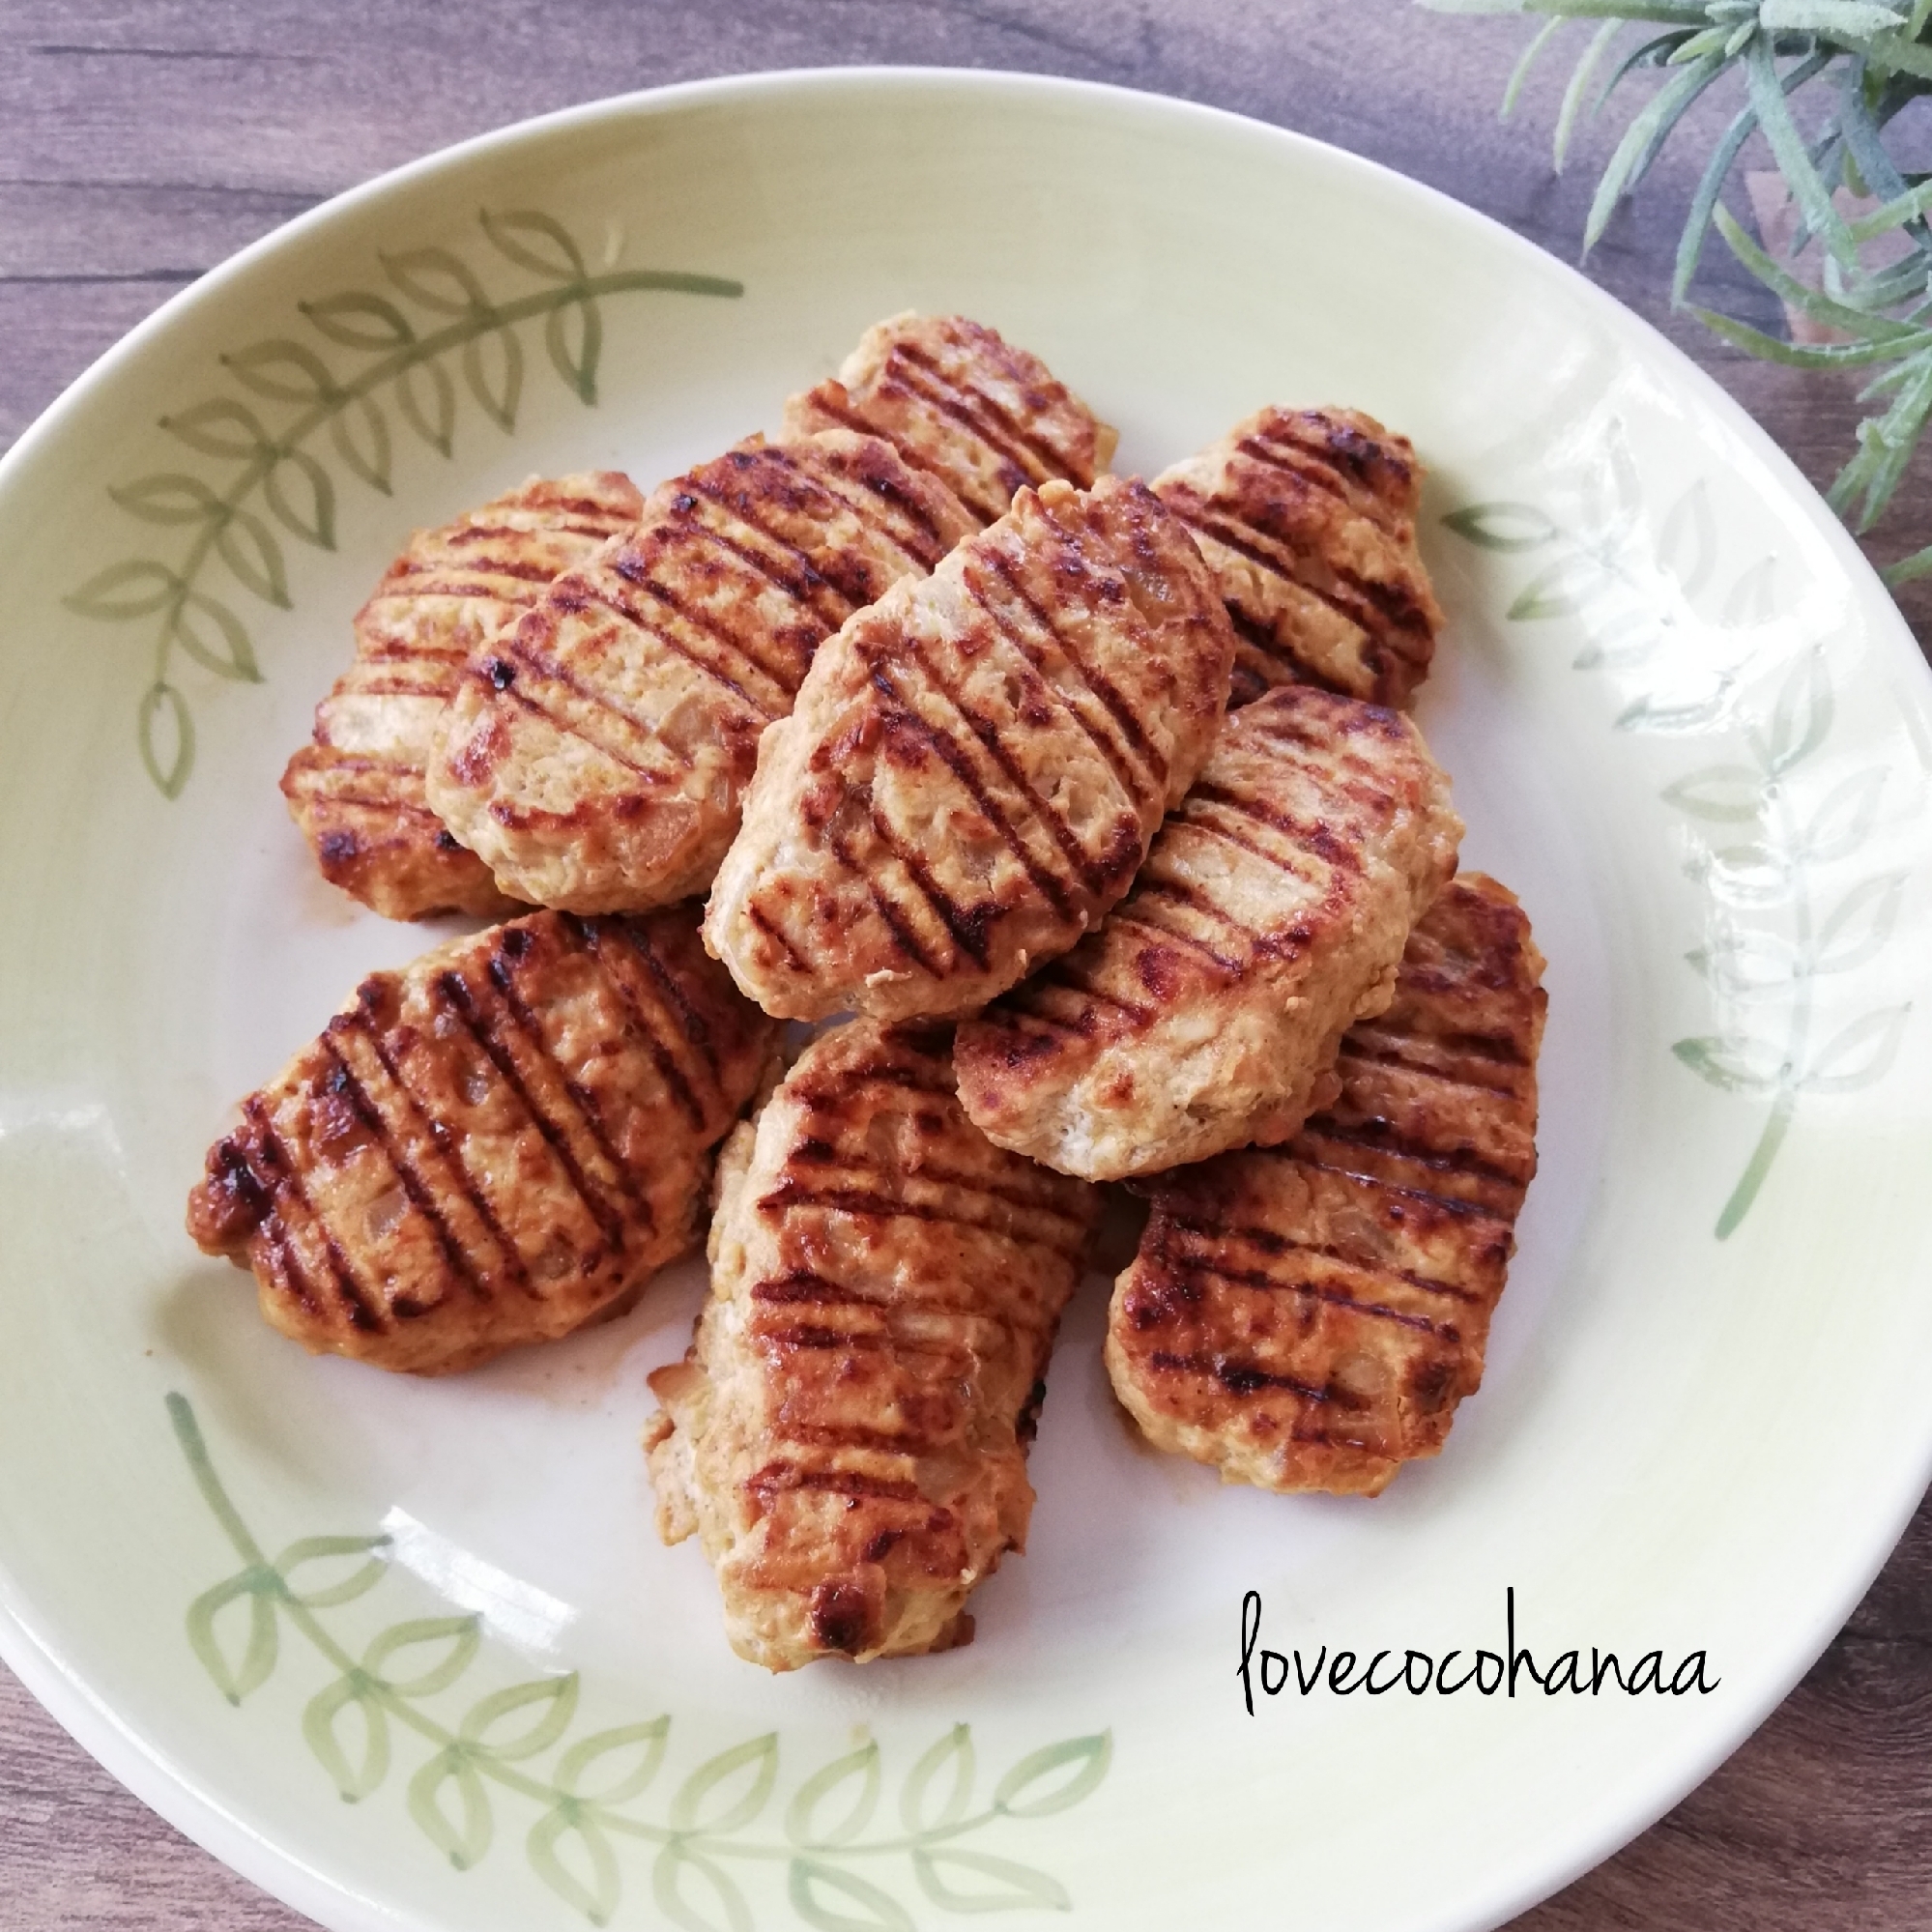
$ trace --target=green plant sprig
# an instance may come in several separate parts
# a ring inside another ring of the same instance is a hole
[[[1584,254],[1601,238],[1619,201],[1636,189],[1693,103],[1734,71],[1745,80],[1745,101],[1708,158],[1678,245],[1670,295],[1723,339],[1750,356],[1795,367],[1873,369],[1859,400],[1877,405],[1857,429],[1858,447],[1828,492],[1831,503],[1862,534],[1887,512],[1932,417],[1932,175],[1906,170],[1893,159],[1887,133],[1910,101],[1932,93],[1932,0],[1417,0],[1438,14],[1543,15],[1505,89],[1503,113],[1512,113],[1536,60],[1570,26],[1596,23],[1575,60],[1559,110],[1552,149],[1561,172],[1581,117],[1600,113],[1625,79],[1646,68],[1665,76],[1630,121],[1600,175],[1584,230]],[[1813,290],[1774,262],[1723,206],[1722,194],[1750,138],[1762,134],[1799,213],[1797,247],[1815,241],[1823,251],[1823,288]],[[1687,299],[1707,237],[1714,227],[1739,262],[1785,304],[1832,332],[1835,341],[1814,345],[1787,341]],[[1862,245],[1889,234],[1910,245],[1905,258],[1874,272],[1861,260]],[[1884,572],[1892,587],[1932,574],[1932,543]],[[1837,182],[1880,204],[1861,218],[1847,219],[1831,200]],[[1824,85],[1813,132],[1802,128],[1792,102]],[[1588,100],[1598,72],[1614,53],[1607,78]]]

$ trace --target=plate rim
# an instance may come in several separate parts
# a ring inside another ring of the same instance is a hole
[[[0,502],[61,437],[90,392],[203,305],[218,304],[254,266],[441,174],[455,174],[490,153],[629,114],[672,114],[693,105],[752,103],[764,97],[921,85],[979,94],[1075,98],[1280,141],[1398,195],[1422,196],[1436,220],[1462,224],[1587,304],[1616,330],[1633,331],[1800,502],[1870,610],[1875,648],[1904,652],[1922,707],[1932,696],[1932,670],[1878,572],[1793,458],[1729,391],[1661,330],[1569,263],[1493,216],[1393,166],[1249,114],[1154,91],[1052,73],[949,65],[830,65],[708,76],[627,91],[486,130],[374,175],[299,214],[218,263],[146,316],[70,382],[0,457]],[[202,1849],[288,1906],[342,1932],[379,1927],[429,1932],[434,1922],[322,1873],[290,1849],[247,1826],[175,1762],[165,1745],[122,1717],[62,1658],[54,1632],[37,1615],[0,1552],[0,1658],[39,1703],[109,1774]],[[1849,1569],[1831,1608],[1762,1681],[1773,1690],[1742,1706],[1656,1788],[1564,1858],[1492,1894],[1461,1932],[1488,1932],[1566,1887],[1629,1843],[1697,1788],[1779,1708],[1839,1632],[1895,1549],[1932,1483],[1932,1451],[1916,1471],[1905,1464],[1890,1507],[1873,1513],[1890,1527],[1866,1561]]]

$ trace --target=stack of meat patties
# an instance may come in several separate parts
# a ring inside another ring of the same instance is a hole
[[[358,649],[282,786],[327,877],[391,917],[457,910],[505,920],[363,986],[212,1150],[188,1213],[195,1240],[254,1269],[266,1318],[303,1345],[418,1374],[458,1370],[620,1310],[708,1227],[711,1289],[687,1358],[650,1377],[662,1406],[645,1429],[665,1541],[697,1534],[718,1575],[734,1648],[768,1667],[943,1650],[970,1636],[967,1595],[1025,1535],[1033,1495],[1025,1469],[1057,1322],[1084,1267],[1105,1183],[1127,1181],[1150,1206],[1138,1254],[1114,1285],[1105,1352],[1114,1390],[1147,1440],[1266,1489],[1376,1493],[1407,1459],[1435,1454],[1480,1374],[1534,1153],[1542,962],[1513,895],[1456,867],[1461,822],[1407,706],[1442,622],[1414,543],[1419,469],[1407,442],[1353,411],[1267,409],[1150,483],[1105,475],[1114,437],[1039,360],[969,320],[902,316],[874,328],[839,374],[791,401],[782,426],[644,494],[613,473],[535,481],[410,544],[357,620]],[[830,1023],[786,1066],[784,1022]]]

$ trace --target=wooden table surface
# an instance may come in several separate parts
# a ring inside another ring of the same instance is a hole
[[[650,0],[464,0],[464,4],[185,0],[8,0],[0,9],[0,447],[152,307],[235,250],[332,194],[442,145],[529,115],[639,87],[725,72],[854,62],[960,65],[1067,73],[1192,98],[1315,135],[1444,188],[1572,260],[1609,129],[1592,130],[1561,180],[1548,169],[1554,72],[1530,88],[1514,123],[1500,125],[1494,107],[1524,33],[1520,22],[1428,15],[1389,0],[755,0],[710,8]],[[1922,1932],[1932,1924],[1932,1504],[1927,1504],[1844,1631],[1786,1703],[1710,1781],[1627,1850],[1518,1921],[1519,1931]],[[231,1874],[121,1790],[0,1669],[0,1925],[7,1932],[175,1927],[180,1932],[288,1932],[308,1922]],[[1715,101],[1587,263],[1587,272],[1672,336],[1735,393],[1821,484],[1849,451],[1858,412],[1847,386],[1743,360],[1665,304],[1671,252],[1707,131],[1734,110]],[[1766,296],[1712,249],[1710,290],[1725,306],[1773,322]],[[1870,548],[1883,561],[1932,539],[1932,515],[1907,507]],[[1932,579],[1905,599],[1922,647],[1932,643]],[[1899,502],[1932,505],[1932,465],[1922,456]]]

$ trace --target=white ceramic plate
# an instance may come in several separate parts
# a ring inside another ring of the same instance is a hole
[[[1911,1191],[1929,1161],[1927,677],[1904,626],[1836,523],[1760,432],[1680,355],[1572,274],[1483,219],[1362,161],[1217,112],[1067,82],[867,72],[708,83],[583,109],[480,140],[343,197],[208,276],[109,355],[0,465],[6,815],[0,1420],[0,1650],[80,1739],[162,1813],[332,1928],[932,1927],[982,1908],[1108,1929],[1287,1921],[1357,1932],[1446,1932],[1496,1922],[1603,1855],[1679,1798],[1773,1706],[1845,1616],[1903,1525],[1932,1464],[1926,1230]],[[180,1228],[185,1195],[232,1100],[274,1071],[366,968],[405,961],[433,936],[362,914],[317,880],[274,784],[347,649],[349,617],[403,537],[537,471],[619,465],[647,484],[764,424],[881,314],[964,309],[1033,349],[1121,429],[1120,467],[1151,472],[1267,400],[1362,405],[1412,436],[1430,469],[1425,544],[1452,620],[1419,712],[1471,826],[1464,855],[1520,891],[1550,962],[1542,1161],[1482,1390],[1440,1456],[1372,1502],[1223,1492],[1204,1470],[1136,1450],[1097,1361],[1105,1283],[1091,1282],[1064,1329],[1037,1452],[1033,1543],[978,1597],[976,1644],[942,1658],[771,1679],[731,1657],[697,1546],[658,1547],[637,1442],[648,1369],[682,1350],[703,1282],[681,1268],[622,1323],[443,1385],[304,1358],[257,1321],[245,1277],[196,1256]],[[1237,1667],[1244,1593],[1260,1593],[1263,1649],[1425,1655],[1503,1650],[1508,1590],[1534,1658],[1655,1652],[1683,1693],[1283,1690],[1247,1712]],[[658,272],[724,278],[743,293],[653,285]]]

